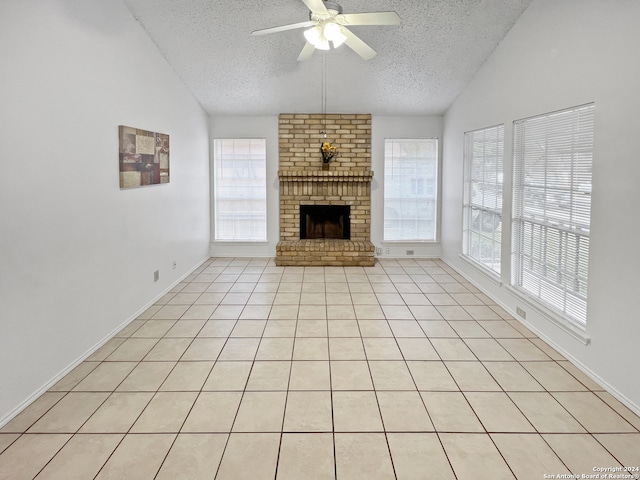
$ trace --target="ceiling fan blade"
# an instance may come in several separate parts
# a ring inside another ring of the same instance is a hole
[[[323,0],[302,0],[311,12],[316,14],[325,15],[329,15],[329,12],[324,4]]]
[[[316,25],[316,23],[312,21],[307,21],[303,22],[268,28],[254,31],[250,35],[256,36],[274,33],[295,29],[309,27]]]
[[[313,54],[315,50],[315,48],[311,43],[307,42],[300,53],[297,59],[297,61],[304,61],[309,59]]]
[[[337,20],[344,25],[354,26],[355,25],[399,25],[401,22],[400,16],[395,12],[392,11],[388,12],[377,12],[367,13],[345,14],[336,15]]]
[[[347,37],[345,44],[364,59],[364,60],[368,60],[374,57],[377,53],[371,47],[358,37],[346,28],[342,27],[341,30],[343,34]]]

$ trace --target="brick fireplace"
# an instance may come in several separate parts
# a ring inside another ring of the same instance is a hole
[[[279,120],[280,240],[276,248],[276,264],[283,266],[325,265],[370,266],[375,263],[374,247],[370,240],[371,200],[371,114],[280,114]],[[323,141],[328,141],[337,146],[339,154],[328,164],[324,164],[320,152],[320,146]],[[325,218],[313,216],[313,212],[324,212]],[[323,135],[323,130],[327,132],[326,140]],[[305,209],[308,205],[316,208]]]

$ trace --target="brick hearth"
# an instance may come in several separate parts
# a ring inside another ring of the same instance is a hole
[[[317,114],[281,114],[279,120],[280,240],[276,248],[276,265],[324,265],[369,266],[375,264],[374,247],[370,240],[371,200],[371,181],[373,174],[371,170],[371,115]],[[351,205],[350,240],[326,239],[300,240],[300,205]],[[326,139],[338,147],[339,155],[327,167],[322,161],[320,146]],[[328,132],[325,140],[322,130]]]

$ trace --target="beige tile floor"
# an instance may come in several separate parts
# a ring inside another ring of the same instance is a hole
[[[0,479],[214,479],[219,480],[304,479],[540,479],[563,474],[594,474],[594,467],[640,467],[640,419],[465,280],[438,260],[382,260],[374,267],[277,267],[269,259],[211,259],[0,430]]]

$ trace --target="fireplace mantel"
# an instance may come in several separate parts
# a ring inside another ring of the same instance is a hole
[[[281,181],[302,181],[325,182],[371,182],[374,172],[370,170],[351,171],[297,170],[282,170],[277,173]]]

